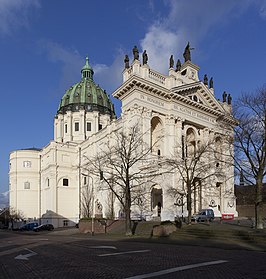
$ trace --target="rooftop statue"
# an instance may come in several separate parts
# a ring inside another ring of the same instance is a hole
[[[187,61],[191,61],[191,56],[190,49],[191,51],[189,43],[189,41],[184,51],[183,55],[185,62]]]
[[[232,103],[232,98],[230,94],[228,94],[228,104],[231,105]]]
[[[181,69],[181,62],[178,58],[176,65],[176,72],[180,71]]]
[[[137,46],[133,46],[135,47],[132,49],[134,60],[139,60],[139,52]]]
[[[208,78],[206,73],[204,76],[204,84],[207,85],[208,85]]]
[[[226,94],[225,90],[222,96],[223,98],[223,102],[226,102],[227,93]]]
[[[174,59],[172,54],[170,57],[169,64],[169,68],[173,68],[174,66]]]
[[[125,62],[125,69],[128,69],[130,67],[129,64],[129,59],[128,55],[125,55],[124,64]]]
[[[142,55],[143,59],[143,65],[147,64],[148,58],[148,56],[145,49]]]
[[[213,78],[212,76],[209,82],[209,88],[213,88]]]

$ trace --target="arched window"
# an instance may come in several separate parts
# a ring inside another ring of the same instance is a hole
[[[218,166],[219,165],[219,161],[223,160],[222,159],[222,141],[220,137],[216,137],[215,142],[215,155],[217,162]]]
[[[161,214],[161,210],[163,206],[163,193],[161,188],[159,188],[154,187],[151,191],[151,210],[155,209],[157,206],[157,215],[159,218]]]
[[[196,139],[194,130],[191,128],[189,128],[186,132],[186,149],[185,151],[186,157],[190,157],[195,156],[196,148]]]
[[[163,153],[163,126],[160,118],[156,116],[157,117],[153,117],[151,121],[151,144],[152,152],[156,153],[158,155],[162,155]]]

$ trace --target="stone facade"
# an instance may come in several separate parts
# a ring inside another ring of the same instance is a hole
[[[198,75],[199,67],[188,60],[177,71],[170,67],[168,76],[161,74],[150,68],[148,64],[141,65],[140,60],[136,59],[123,72],[123,83],[112,95],[122,101],[122,113],[120,119],[115,119],[108,104],[109,112],[107,113],[95,106],[95,109],[89,110],[84,103],[74,109],[66,111],[61,107],[54,120],[54,140],[40,150],[18,150],[10,153],[10,206],[22,211],[27,219],[41,219],[42,223],[53,223],[55,227],[70,226],[78,222],[83,215],[82,204],[83,192],[87,189],[92,197],[95,212],[96,201],[101,204],[101,217],[107,217],[107,193],[99,190],[100,178],[84,171],[85,159],[94,156],[115,131],[123,129],[137,123],[143,132],[143,139],[147,144],[154,145],[152,152],[158,155],[158,160],[175,156],[176,148],[187,138],[193,138],[194,149],[208,138],[215,139],[217,144],[214,148],[226,149],[226,137],[233,134],[233,126],[235,122],[231,115],[231,104],[217,100],[214,95],[214,89],[200,81]],[[148,220],[173,220],[177,216],[187,216],[185,196],[169,195],[168,188],[180,189],[179,193],[185,190],[180,175],[176,173],[164,174],[157,178],[156,184],[150,190],[150,197],[147,208],[144,212],[136,207],[132,207],[132,216],[140,216]],[[201,182],[200,190],[193,192],[193,213],[201,208],[213,208],[217,217],[224,213],[234,213],[237,217],[234,189],[234,170],[232,166],[221,163],[212,166],[220,169],[220,176],[211,176],[206,180]],[[114,217],[119,219],[122,215],[119,203],[115,200],[114,207]],[[94,72],[87,66],[83,72],[83,79],[87,79]],[[101,91],[102,97],[98,96],[99,100],[105,97]],[[79,105],[83,102],[80,97]]]

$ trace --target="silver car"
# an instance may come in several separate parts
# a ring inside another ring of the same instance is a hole
[[[193,215],[192,217],[192,221],[201,222],[208,221],[212,222],[214,219],[214,211],[211,209],[203,209],[198,212],[198,213]]]

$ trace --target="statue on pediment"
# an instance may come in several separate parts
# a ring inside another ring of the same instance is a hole
[[[183,55],[185,62],[187,61],[191,61],[191,59],[190,46],[189,41],[184,51]]]
[[[226,101],[227,95],[228,94],[224,91],[222,96],[224,104]]]
[[[209,82],[209,88],[213,88],[213,78],[212,76]]]
[[[174,59],[172,54],[170,57],[169,64],[169,68],[173,68],[174,66]]]
[[[230,94],[228,94],[228,105],[231,105],[232,103],[232,98]]]
[[[139,52],[137,46],[133,46],[135,47],[132,49],[134,60],[139,60]]]
[[[208,78],[206,73],[204,76],[204,84],[207,85],[208,85]]]
[[[143,65],[147,64],[148,58],[148,56],[146,51],[145,49],[142,55],[143,59]]]
[[[180,71],[181,69],[181,65],[182,67],[181,62],[178,58],[176,65],[176,72]]]
[[[125,62],[125,69],[128,69],[130,67],[129,64],[129,59],[128,55],[125,55],[124,64]]]

